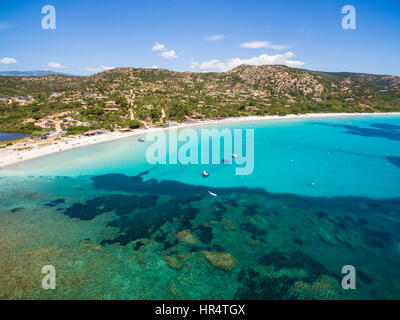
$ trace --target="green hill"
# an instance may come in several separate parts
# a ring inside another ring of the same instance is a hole
[[[225,73],[207,73],[177,72],[160,69],[117,68],[86,77],[75,77],[60,75],[49,75],[41,77],[0,77],[0,96],[9,96],[15,99],[18,96],[31,96],[32,100],[23,104],[13,101],[0,102],[0,131],[32,131],[32,125],[26,126],[26,119],[41,119],[53,114],[69,111],[74,119],[89,122],[92,128],[104,128],[109,129],[116,125],[125,126],[132,116],[137,120],[151,124],[159,124],[170,121],[187,121],[189,117],[199,119],[259,115],[276,115],[330,112],[389,112],[400,111],[400,77],[346,73],[332,73],[311,71],[291,68],[279,65],[263,66],[253,66],[243,65]]]

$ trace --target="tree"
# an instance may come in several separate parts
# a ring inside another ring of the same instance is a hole
[[[152,117],[153,122],[159,122],[162,115],[162,112],[160,107],[153,107],[155,108],[151,109],[150,113],[151,119]]]
[[[116,103],[125,108],[128,107],[128,100],[124,97],[119,95],[115,97],[114,100]]]
[[[190,115],[190,111],[188,106],[180,103],[174,103],[170,108],[168,111],[168,115],[170,119],[177,120],[184,120],[186,115]]]
[[[134,129],[140,128],[142,125],[142,123],[140,121],[136,120],[129,120],[127,123],[129,128]]]
[[[84,114],[89,115],[93,115],[100,116],[104,114],[104,109],[100,107],[90,106],[85,110],[81,112]]]

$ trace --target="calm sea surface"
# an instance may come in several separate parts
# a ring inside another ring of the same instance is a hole
[[[0,141],[4,141],[13,140],[21,138],[28,136],[28,134],[20,133],[1,133],[0,131]]]
[[[400,299],[400,116],[373,116],[246,122],[212,126],[218,129],[254,129],[255,161],[253,174],[246,176],[235,175],[236,164],[204,165],[149,165],[144,154],[151,142],[141,143],[134,137],[73,150],[0,169],[0,298],[151,299]],[[52,264],[57,270],[57,291],[46,291],[41,288],[41,267]],[[341,268],[352,264],[357,270],[357,290],[343,290],[341,286]],[[202,178],[202,169],[210,172],[209,178]],[[209,196],[208,190],[212,190],[218,197]]]

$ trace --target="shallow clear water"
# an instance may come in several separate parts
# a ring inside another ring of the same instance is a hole
[[[400,298],[400,116],[375,116],[371,117],[349,117],[249,122],[212,126],[219,129],[226,128],[255,129],[255,157],[254,172],[248,176],[235,176],[236,165],[148,165],[145,154],[150,142],[141,143],[134,137],[65,152],[27,162],[0,170],[0,288],[0,298],[203,299],[299,299]],[[57,270],[58,289],[51,292],[41,289],[41,266],[53,264]],[[357,290],[341,289],[341,270],[344,265],[354,265],[357,271]],[[211,175],[206,179],[201,176],[201,170],[207,170]],[[219,195],[215,198],[206,193],[210,189]]]

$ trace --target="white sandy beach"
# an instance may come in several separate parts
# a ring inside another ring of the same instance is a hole
[[[316,118],[337,117],[360,116],[395,115],[400,115],[400,111],[395,113],[322,113],[294,115],[294,114],[283,116],[256,116],[236,118],[229,118],[218,120],[210,120],[179,124],[173,127],[163,128],[138,129],[131,132],[124,133],[118,132],[111,132],[96,136],[89,137],[81,135],[77,136],[64,137],[57,140],[53,139],[42,140],[26,138],[15,142],[10,146],[0,149],[0,168],[20,163],[26,161],[56,153],[100,143],[107,142],[119,139],[170,129],[221,123],[228,123],[244,121],[257,121],[274,120],[297,119]]]

